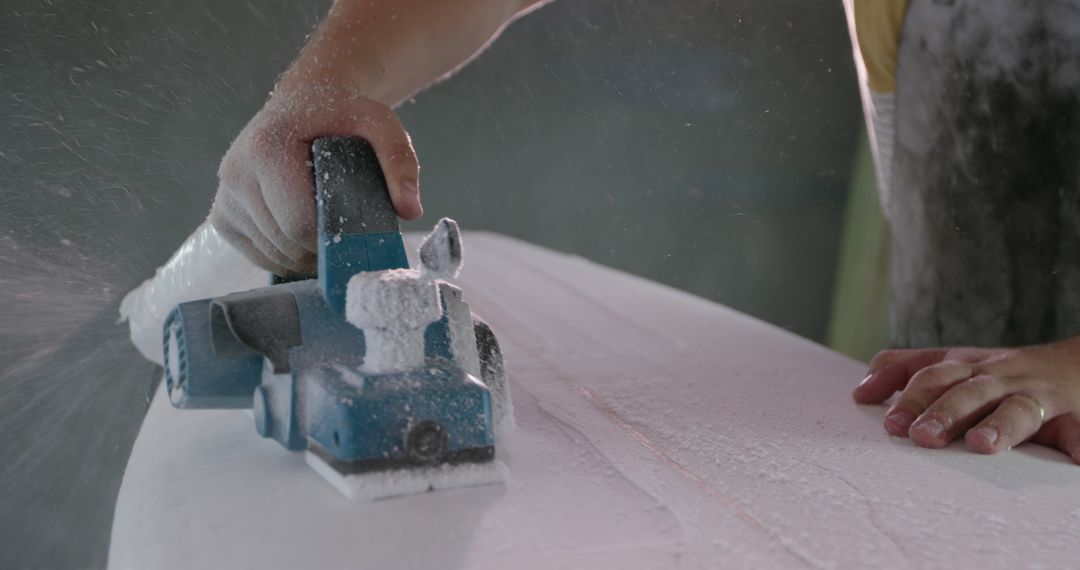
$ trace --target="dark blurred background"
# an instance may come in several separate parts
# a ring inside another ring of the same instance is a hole
[[[421,157],[426,220],[407,229],[427,228],[438,216],[453,216],[466,228],[500,232],[653,279],[748,313],[821,343],[829,330],[843,225],[853,178],[870,184],[851,48],[840,0],[717,1],[567,0],[553,4],[512,25],[492,48],[461,73],[402,106],[400,112]],[[288,65],[328,5],[328,1],[3,0],[0,10],[0,418],[0,566],[7,568],[97,568],[105,566],[113,507],[126,459],[141,420],[152,369],[128,343],[126,327],[115,325],[120,297],[152,273],[202,220],[211,205],[218,161],[237,132],[260,107],[276,75]]]

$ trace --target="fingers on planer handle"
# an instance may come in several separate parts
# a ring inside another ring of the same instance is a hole
[[[399,231],[397,216],[391,200],[386,180],[375,152],[368,142],[358,137],[319,138],[313,143],[312,150],[318,211],[319,237],[347,234],[361,234]]]

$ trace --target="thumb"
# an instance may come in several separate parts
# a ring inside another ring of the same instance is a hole
[[[419,163],[409,135],[394,112],[388,107],[372,100],[363,100],[358,102],[367,108],[353,116],[361,117],[356,125],[355,134],[364,138],[371,144],[381,165],[388,187],[392,202],[399,216],[407,220],[415,220],[423,214],[419,191]]]

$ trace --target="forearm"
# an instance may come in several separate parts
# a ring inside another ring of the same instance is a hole
[[[375,100],[393,106],[435,81],[459,68],[488,44],[511,19],[539,2],[534,0],[337,0],[319,28],[294,64],[282,75],[276,88],[288,91],[302,85],[330,84],[354,89]]]
[[[360,137],[368,142],[376,154],[396,211],[403,219],[414,220],[422,215],[419,188],[419,162],[408,134],[391,107],[467,62],[498,34],[506,23],[544,0],[337,0],[294,64],[279,79],[270,98],[236,138],[223,159],[219,171],[219,189],[209,218],[218,232],[256,264],[279,275],[311,275],[317,271],[315,191],[310,166],[312,141],[321,137]]]

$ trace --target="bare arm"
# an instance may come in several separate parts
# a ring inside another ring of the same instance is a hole
[[[419,193],[419,164],[409,137],[391,107],[440,78],[448,76],[486,46],[511,19],[541,4],[535,0],[338,0],[298,58],[279,79],[269,100],[237,137],[223,159],[219,172],[219,188],[209,219],[219,233],[261,267],[282,275],[313,274],[316,260],[314,188],[308,163],[312,140],[327,136],[359,136],[371,142],[385,174],[393,203],[400,217],[414,219],[422,215]]]
[[[290,69],[281,78],[278,88],[290,89],[303,84],[337,83],[350,85],[383,104],[394,106],[437,80],[448,76],[485,48],[512,19],[542,4],[537,0],[396,0],[392,1],[338,0],[334,4],[321,26]]]

